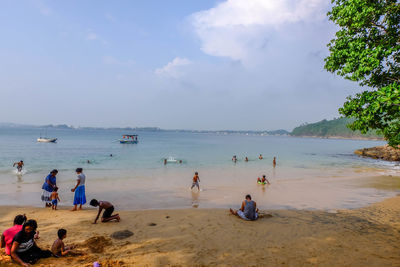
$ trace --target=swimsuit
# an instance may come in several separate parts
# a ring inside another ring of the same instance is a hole
[[[54,199],[51,201],[54,206],[57,206],[58,200],[56,199]]]

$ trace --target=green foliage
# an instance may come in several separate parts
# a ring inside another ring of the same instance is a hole
[[[297,136],[306,136],[329,137],[333,137],[356,138],[382,138],[374,131],[369,131],[364,134],[358,131],[353,131],[348,128],[347,125],[354,122],[354,119],[342,118],[331,120],[323,120],[317,123],[305,124],[295,128],[290,135]]]
[[[351,129],[360,131],[364,133],[371,129],[380,130],[391,146],[400,145],[400,125],[399,121],[400,115],[400,86],[400,6],[398,0],[332,0],[333,5],[332,10],[328,14],[329,18],[340,27],[335,37],[328,45],[331,54],[325,59],[325,68],[329,71],[353,81],[359,82],[360,85],[370,87],[370,90],[349,97],[339,112],[344,115],[355,119],[350,125]]]

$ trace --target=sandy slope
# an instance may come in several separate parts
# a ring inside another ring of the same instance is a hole
[[[400,266],[400,196],[362,209],[356,210],[345,210],[334,213],[315,211],[295,211],[281,210],[264,212],[270,214],[254,222],[243,221],[229,214],[227,210],[208,209],[125,211],[120,212],[122,219],[121,223],[111,223],[92,225],[91,223],[96,214],[95,210],[86,210],[75,212],[64,210],[53,211],[45,208],[30,208],[0,207],[0,232],[10,226],[14,215],[25,212],[28,217],[38,220],[41,238],[38,243],[40,247],[49,248],[56,237],[56,230],[61,227],[68,229],[67,244],[77,244],[82,256],[68,257],[61,259],[54,258],[41,260],[36,266],[91,266],[96,259],[104,266],[211,266],[215,265],[228,266],[309,266],[313,265],[324,266]],[[135,234],[127,239],[119,240],[109,238],[113,231],[129,229]],[[1,266],[14,266],[10,260],[2,251],[0,255]]]

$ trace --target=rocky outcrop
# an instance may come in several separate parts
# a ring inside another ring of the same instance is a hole
[[[397,149],[387,145],[383,146],[381,146],[356,150],[354,153],[360,156],[368,157],[376,159],[380,159],[390,161],[400,161],[400,145]]]

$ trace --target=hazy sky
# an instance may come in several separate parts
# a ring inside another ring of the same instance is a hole
[[[282,128],[290,130],[303,122],[313,122],[338,116],[337,110],[348,95],[360,90],[357,85],[325,71],[323,59],[328,53],[326,45],[334,35],[336,28],[326,17],[330,0],[202,0],[184,1],[180,0],[114,1],[20,1],[6,0],[1,2],[0,15],[0,122],[10,122],[36,124],[71,124],[75,126],[156,126],[168,129],[240,129],[269,130]]]

